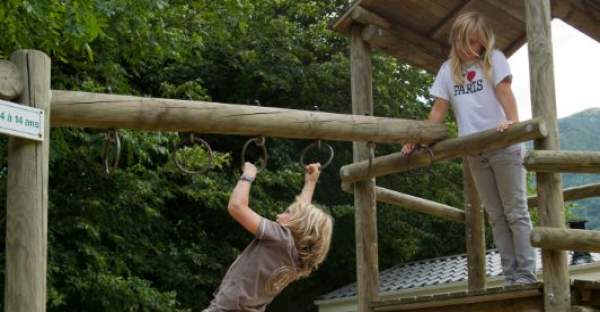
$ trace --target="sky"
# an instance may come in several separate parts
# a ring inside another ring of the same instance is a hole
[[[600,108],[600,60],[600,44],[576,29],[558,19],[553,19],[552,24],[552,37],[554,66],[555,86],[558,118],[565,117],[592,107]],[[531,108],[527,43],[509,58],[509,62],[513,75],[512,89],[515,95],[518,107],[520,120],[531,119]]]

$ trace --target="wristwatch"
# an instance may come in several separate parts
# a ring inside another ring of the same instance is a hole
[[[239,180],[244,181],[250,182],[251,183],[253,182],[255,178],[245,175],[242,175],[239,179]]]

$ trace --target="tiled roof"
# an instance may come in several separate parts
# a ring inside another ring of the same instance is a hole
[[[379,278],[380,284],[379,293],[395,291],[403,289],[415,288],[452,283],[466,280],[468,275],[466,254],[457,255],[423,260],[396,265],[381,272]],[[495,250],[488,250],[486,253],[486,270],[488,278],[500,276],[502,272],[499,253]],[[318,300],[327,300],[355,296],[357,292],[355,282],[319,297]],[[541,270],[541,257],[540,250],[536,249],[538,253],[537,262],[537,268]],[[592,253],[592,257],[594,262],[600,261],[600,254],[596,253]],[[570,264],[572,253],[568,252],[568,262]]]

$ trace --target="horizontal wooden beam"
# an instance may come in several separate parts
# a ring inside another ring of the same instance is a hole
[[[366,6],[375,0],[355,0],[351,5],[331,26],[331,29],[336,32],[346,35],[350,35],[350,29],[354,22],[355,21],[351,18],[355,8],[360,7]]]
[[[542,172],[568,172],[591,173],[600,173],[600,152],[596,151],[562,151],[540,150],[533,150],[528,152],[524,160],[524,164],[527,169],[531,171]]]
[[[378,202],[382,202],[398,206],[413,211],[427,214],[460,223],[465,223],[465,211],[446,205],[433,201],[417,197],[380,187],[376,187],[376,199]]]
[[[483,151],[497,149],[525,141],[541,138],[547,136],[547,131],[543,119],[533,119],[512,125],[509,129],[501,133],[493,129],[469,135],[444,140],[437,143],[430,147],[431,154],[426,150],[420,150],[416,151],[409,157],[403,156],[400,152],[374,158],[371,165],[367,160],[344,166],[340,170],[341,182],[352,183],[366,179],[409,170],[421,167],[428,166],[433,162],[452,159],[461,156],[478,154]]]
[[[442,63],[447,59],[449,51],[448,47],[433,40],[404,28],[398,27],[391,29],[386,29],[372,25],[365,27],[362,34],[363,40],[369,43],[371,47],[382,51],[391,56],[393,56],[434,73],[438,71]]]
[[[353,20],[362,24],[367,25],[374,25],[380,27],[384,29],[388,29],[392,26],[386,19],[374,13],[359,6],[354,8],[351,15]]]
[[[260,135],[272,137],[345,141],[364,141],[380,143],[423,142],[434,142],[447,136],[447,130],[445,126],[422,121],[298,110],[269,107],[215,103],[211,102],[165,99],[54,90],[52,94],[52,103],[51,124],[55,127],[120,128],[143,130],[188,132],[255,136]]]
[[[586,251],[595,252],[600,252],[600,231],[596,231],[572,229],[545,227],[535,227],[532,231],[530,238],[532,246],[545,249],[560,250]]]
[[[564,201],[571,201],[593,197],[600,197],[600,182],[595,184],[591,184],[580,186],[563,189],[563,195]],[[528,199],[528,206],[529,208],[533,207],[537,207],[538,203],[538,199],[537,196],[529,196]]]

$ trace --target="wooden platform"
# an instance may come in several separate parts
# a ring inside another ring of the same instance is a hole
[[[527,285],[489,288],[481,291],[469,292],[465,291],[429,296],[410,297],[391,300],[384,300],[372,303],[373,311],[404,311],[427,312],[538,312],[544,312],[543,283],[536,283]],[[571,285],[573,307],[572,312],[579,311],[584,312],[600,312],[600,282],[575,280]]]

